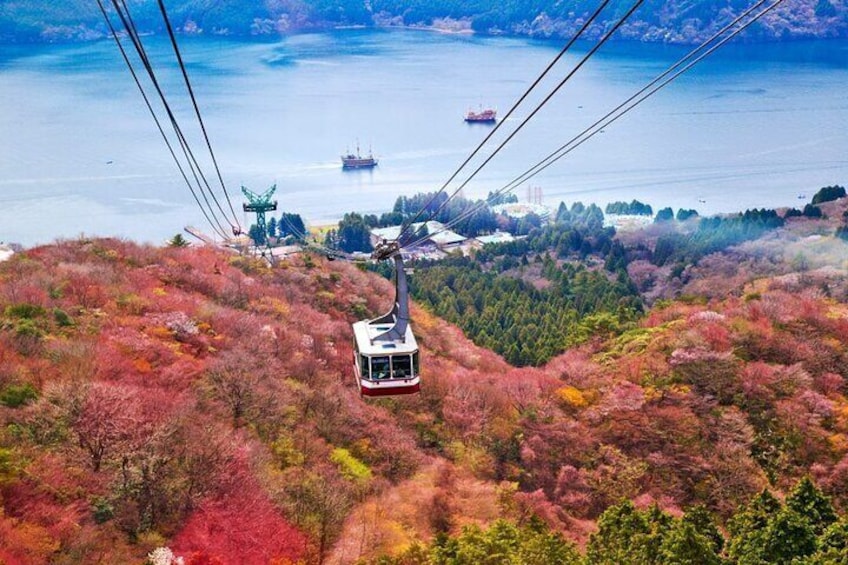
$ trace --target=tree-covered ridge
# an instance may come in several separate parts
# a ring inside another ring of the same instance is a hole
[[[543,276],[553,283],[549,288],[539,289],[520,279],[484,271],[471,261],[457,261],[450,265],[418,269],[412,283],[412,291],[415,299],[429,306],[435,314],[460,327],[477,344],[501,354],[510,363],[518,366],[543,364],[566,349],[599,334],[607,334],[634,320],[640,311],[640,302],[625,280],[610,281],[607,274],[568,264],[560,268],[548,257],[541,265]]]
[[[687,294],[716,298],[740,293],[745,285],[760,278],[786,276],[803,271],[808,278],[816,278],[823,291],[842,300],[847,296],[845,285],[838,273],[829,271],[830,266],[842,265],[844,252],[838,238],[843,238],[848,224],[848,200],[839,197],[840,187],[823,187],[813,198],[818,204],[806,203],[801,210],[794,208],[777,210],[754,209],[742,213],[703,218],[686,210],[679,210],[676,223],[671,208],[659,210],[655,224],[618,234],[617,239],[624,249],[628,273],[644,299],[650,303],[659,298],[672,298]]]
[[[702,503],[725,532],[738,508],[767,487],[779,495],[789,493],[800,478],[809,474],[842,514],[848,506],[848,401],[846,397],[848,314],[841,293],[826,297],[818,280],[808,275],[764,280],[732,297],[661,302],[629,330],[573,348],[539,368],[514,369],[491,352],[472,345],[460,332],[413,304],[412,323],[422,351],[422,392],[415,397],[371,402],[360,399],[351,377],[350,322],[386,311],[393,295],[390,282],[349,264],[306,254],[274,265],[201,247],[152,248],[120,241],[77,239],[25,251],[0,264],[0,558],[9,562],[139,562],[161,545],[192,563],[237,563],[303,559],[308,565],[334,554],[353,559],[399,554],[412,544],[429,545],[438,532],[461,537],[463,525],[478,522],[486,533],[499,517],[525,528],[532,514],[567,539],[586,544],[600,516],[623,500],[673,513]],[[561,538],[540,533],[524,535],[545,547],[563,547]],[[515,538],[510,527],[498,529],[506,540]]]
[[[412,295],[439,316],[461,327],[474,342],[497,352],[517,366],[543,364],[559,353],[594,336],[615,333],[637,318],[641,310],[641,302],[625,271],[620,247],[613,244],[614,229],[603,226],[603,214],[597,206],[574,203],[571,208],[561,205],[553,222],[531,230],[527,237],[513,242],[487,245],[471,259],[455,259],[445,264],[421,265],[412,280]],[[588,268],[581,262],[591,255],[605,268]]]
[[[536,516],[519,525],[512,521],[499,520],[485,530],[475,525],[465,527],[457,536],[438,535],[429,546],[415,544],[398,557],[372,560],[368,565],[470,565],[492,561],[530,565],[659,565],[676,564],[699,565],[729,565],[780,564],[837,565],[848,561],[848,516],[838,514],[828,498],[805,476],[782,502],[766,489],[737,510],[728,521],[728,539],[719,529],[711,513],[702,506],[694,506],[681,515],[673,515],[654,505],[638,510],[630,500],[609,507],[599,518],[597,531],[591,535],[584,555],[560,535],[552,531]]]
[[[572,36],[597,5],[585,0],[558,2],[547,0],[541,3],[509,2],[494,4],[480,0],[369,0],[300,0],[255,2],[246,0],[211,2],[199,0],[178,0],[167,4],[176,27],[187,32],[228,34],[244,36],[265,36],[331,28],[335,26],[429,26],[453,30],[471,30],[481,33],[525,35],[536,37],[565,37]],[[104,36],[106,30],[95,3],[78,0],[51,2],[44,0],[18,0],[0,5],[0,41],[54,41],[87,39]],[[712,0],[695,4],[679,1],[648,0],[621,30],[620,37],[648,41],[691,43],[703,39],[730,21],[751,4],[743,0],[724,2]],[[744,34],[750,39],[820,38],[845,37],[848,32],[848,8],[839,0],[798,0],[781,6]],[[135,20],[143,31],[161,32],[163,29],[154,0],[141,0],[131,3]],[[599,37],[626,8],[624,2],[614,2],[597,24],[588,29],[587,37]]]
[[[363,220],[370,228],[399,225],[415,221],[422,221],[432,215],[432,220],[445,224],[452,224],[452,229],[468,237],[474,237],[494,231],[500,227],[497,215],[492,211],[492,206],[504,203],[517,202],[515,195],[497,196],[490,193],[486,200],[472,200],[459,196],[452,198],[445,192],[417,193],[411,197],[401,196],[396,199],[392,212],[383,214],[378,217],[374,215],[366,215]]]
[[[371,229],[422,223],[426,218],[450,226],[451,230],[458,232],[467,237],[474,237],[501,230],[521,235],[540,225],[540,217],[532,215],[521,219],[512,218],[494,213],[492,207],[498,204],[518,202],[514,195],[496,196],[490,193],[486,200],[472,200],[459,196],[450,199],[447,193],[419,193],[411,197],[401,196],[397,198],[392,211],[380,215],[372,214],[346,213],[337,226],[326,233],[323,242],[325,246],[347,252],[370,252],[372,248],[371,240]],[[420,226],[417,231],[410,229],[402,235],[403,244],[411,244],[426,236],[427,226]]]
[[[0,264],[0,559],[7,563],[87,562],[140,563],[159,546],[167,545],[188,563],[314,562],[327,551],[352,503],[388,480],[398,480],[414,470],[420,458],[410,434],[399,429],[381,437],[367,433],[343,439],[349,426],[338,426],[336,418],[363,419],[353,428],[391,429],[384,418],[345,392],[338,379],[350,357],[348,312],[374,315],[387,289],[347,265],[344,278],[325,261],[320,267],[311,258],[271,271],[259,261],[192,247],[150,248],[119,241],[83,239],[30,250]],[[338,404],[344,397],[352,401],[346,409]]]
[[[476,344],[492,349],[517,366],[539,365],[572,346],[600,333],[621,331],[642,311],[639,290],[650,291],[644,283],[643,264],[655,271],[666,269],[672,281],[681,281],[703,259],[773,234],[794,216],[791,210],[752,209],[736,214],[700,218],[695,210],[678,210],[677,223],[670,207],[659,211],[656,224],[663,230],[654,238],[617,239],[615,228],[606,226],[603,212],[595,205],[576,202],[570,208],[562,202],[549,223],[533,215],[517,220],[495,215],[487,207],[475,216],[483,220],[473,228],[485,231],[492,223],[523,237],[507,243],[488,245],[467,257],[439,263],[419,262],[411,287],[414,296],[439,316],[459,326]],[[368,226],[407,220],[415,216],[413,211],[429,207],[435,212],[442,202],[422,193],[410,199],[399,199],[394,211],[379,218],[349,214],[339,225],[341,230],[356,230],[357,239],[342,239],[342,243],[361,240],[368,250]],[[450,222],[475,203],[461,199],[452,207],[446,205],[440,213],[443,221]],[[635,201],[611,205],[610,210],[646,213],[651,206]],[[814,220],[825,217],[818,205],[808,204],[806,208],[816,211],[797,214]],[[840,194],[831,187],[825,187],[818,194]],[[846,230],[837,227],[837,238]],[[636,274],[638,287],[630,278]]]
[[[651,260],[657,266],[673,263],[683,265],[696,263],[705,256],[746,241],[756,239],[773,230],[784,225],[784,218],[774,210],[764,209],[753,209],[735,215],[707,217],[700,219],[694,232],[688,233],[674,232],[660,237],[655,244]],[[678,221],[684,221],[692,217],[682,209],[683,214],[678,213]]]

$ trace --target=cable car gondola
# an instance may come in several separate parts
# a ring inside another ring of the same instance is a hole
[[[370,397],[403,395],[417,393],[420,389],[419,351],[409,320],[408,285],[398,242],[383,242],[375,248],[374,259],[393,259],[395,264],[395,286],[396,294],[393,309],[383,316],[370,320],[363,320],[352,324],[354,338],[354,372],[361,395]]]

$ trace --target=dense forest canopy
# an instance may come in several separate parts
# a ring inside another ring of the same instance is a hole
[[[765,489],[728,519],[729,539],[725,538],[709,512],[701,505],[691,507],[681,517],[665,512],[656,505],[643,509],[636,508],[631,501],[624,501],[606,510],[598,519],[598,531],[591,536],[584,556],[562,536],[546,527],[545,523],[536,517],[521,525],[505,520],[498,521],[485,531],[476,525],[466,526],[458,536],[439,535],[428,547],[416,544],[394,559],[379,558],[368,565],[451,565],[483,563],[495,555],[507,562],[528,565],[665,565],[669,564],[718,565],[724,563],[838,565],[848,559],[848,516],[837,514],[830,500],[808,478],[803,478],[782,502]]]
[[[244,36],[267,36],[353,25],[369,27],[392,26],[430,26],[455,31],[523,35],[538,37],[570,37],[597,5],[586,0],[527,2],[516,1],[496,3],[480,0],[267,0],[260,2],[249,0],[228,0],[217,2],[198,0],[175,0],[165,3],[178,29],[194,33],[214,33]],[[0,4],[0,41],[65,41],[102,37],[106,30],[95,3],[84,0],[56,2],[45,0],[17,0]],[[689,2],[678,0],[647,0],[634,16],[621,30],[619,37],[647,41],[691,43],[704,38],[752,4],[744,0]],[[841,0],[794,0],[784,4],[744,34],[749,40],[846,37],[848,33],[848,8]],[[142,31],[162,32],[163,28],[154,0],[137,0],[129,4]],[[626,10],[627,3],[615,0],[600,21],[589,30],[588,37],[599,37],[611,21]]]

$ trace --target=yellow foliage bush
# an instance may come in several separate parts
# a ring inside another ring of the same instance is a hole
[[[687,384],[679,383],[672,383],[668,388],[669,392],[676,395],[683,396],[690,394],[691,390],[691,386]]]
[[[837,453],[845,453],[848,449],[848,437],[841,433],[835,433],[828,437],[829,442],[833,450]]]
[[[360,438],[352,443],[350,446],[350,450],[354,456],[360,459],[367,459],[372,453],[372,449],[371,440],[368,438]]]
[[[167,328],[163,326],[158,326],[151,328],[148,332],[150,336],[165,340],[166,339],[170,339],[172,336],[172,332]]]
[[[124,313],[136,316],[141,315],[149,309],[150,305],[149,301],[133,293],[130,293],[119,296],[116,300],[117,307]]]
[[[572,386],[568,385],[555,390],[555,394],[559,401],[566,407],[574,409],[580,409],[585,407],[589,404],[583,393],[578,389]]]
[[[283,320],[287,319],[290,312],[290,308],[289,304],[278,298],[264,296],[253,303],[254,308],[259,312],[273,315],[279,319]]]
[[[493,457],[487,452],[485,448],[468,443],[468,444],[458,441],[452,441],[447,446],[447,451],[458,466],[468,468],[476,477],[486,479],[492,478],[492,474],[495,467],[495,463]]]
[[[371,479],[372,474],[370,468],[364,463],[353,456],[347,449],[341,448],[335,448],[332,452],[330,456],[331,461],[336,464],[344,477],[355,482],[362,483],[366,482]]]
[[[318,291],[315,295],[317,299],[325,303],[332,303],[335,299],[335,294],[331,292],[321,290],[323,291]]]
[[[271,445],[271,450],[281,469],[284,469],[289,467],[302,465],[305,461],[305,455],[296,447],[292,438],[286,435],[282,435],[275,440]]]

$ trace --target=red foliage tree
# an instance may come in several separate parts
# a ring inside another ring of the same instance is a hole
[[[171,547],[177,555],[190,555],[200,563],[218,563],[222,565],[264,565],[280,558],[296,561],[306,554],[307,538],[283,517],[248,471],[239,463],[230,468],[229,485],[220,496],[209,498],[200,504],[188,519],[182,529],[173,540]]]

